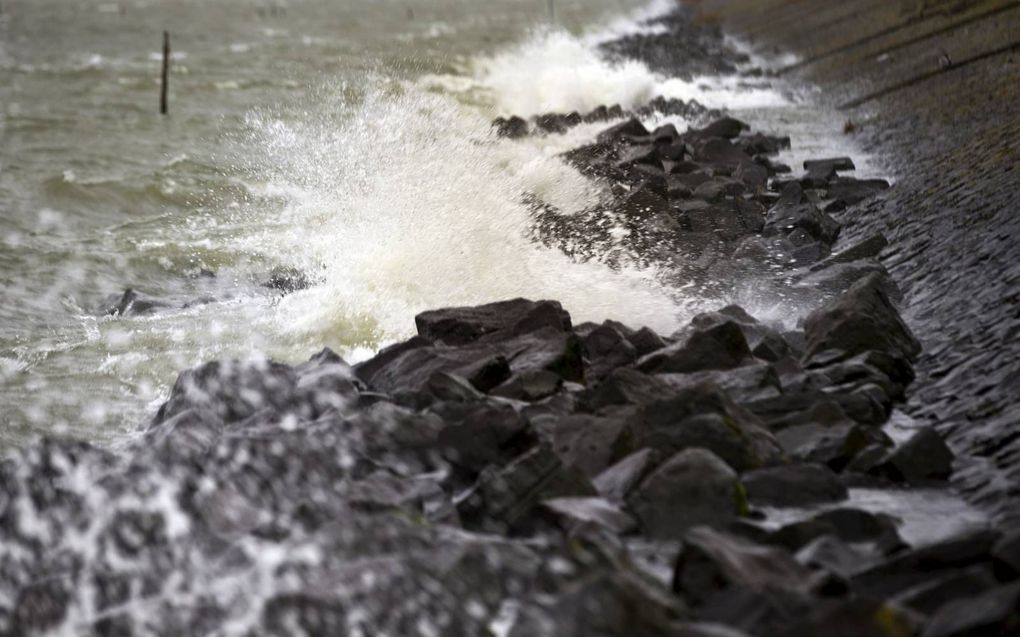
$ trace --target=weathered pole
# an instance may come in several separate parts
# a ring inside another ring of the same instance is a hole
[[[163,31],[163,38],[162,75],[160,98],[160,113],[165,115],[168,111],[168,86],[169,74],[170,52],[170,37],[168,31]]]
[[[549,17],[549,22],[554,23],[556,19],[555,12],[555,0],[547,0],[548,9]]]

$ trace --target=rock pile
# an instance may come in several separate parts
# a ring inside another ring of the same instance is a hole
[[[45,439],[8,459],[0,473],[0,634],[29,635],[54,630],[94,635],[265,634],[480,635],[498,630],[507,635],[822,635],[836,630],[848,635],[969,635],[1014,628],[1020,589],[1016,538],[983,532],[916,549],[902,540],[895,519],[849,506],[847,487],[864,483],[894,488],[943,480],[951,473],[952,454],[932,430],[923,430],[896,447],[880,427],[910,381],[918,344],[895,310],[880,274],[871,274],[809,316],[803,330],[783,333],[733,306],[698,316],[687,327],[667,337],[614,322],[575,324],[557,302],[520,300],[426,312],[416,317],[418,335],[352,367],[327,349],[296,367],[268,361],[216,361],[184,372],[144,433],[121,455],[69,440]],[[772,529],[761,522],[763,509],[822,505],[801,521]]]

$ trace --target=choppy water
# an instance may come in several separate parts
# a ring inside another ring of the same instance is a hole
[[[839,126],[771,88],[740,86],[735,78],[699,78],[692,82],[658,77],[639,64],[609,65],[594,52],[599,40],[639,27],[640,19],[671,6],[637,0],[556,0],[556,23],[550,25],[546,0],[335,2],[331,1],[167,0],[104,2],[96,0],[5,0],[0,17],[0,266],[4,290],[0,316],[0,443],[11,443],[40,430],[66,429],[99,440],[133,428],[166,396],[178,370],[210,359],[262,353],[286,361],[300,360],[325,345],[354,360],[413,330],[413,315],[426,308],[522,296],[560,299],[577,321],[610,317],[668,332],[700,305],[692,292],[663,289],[652,272],[575,263],[526,239],[529,217],[520,195],[530,191],[568,212],[598,203],[601,192],[555,156],[589,139],[601,126],[580,126],[566,135],[517,141],[495,140],[488,125],[494,115],[589,109],[599,104],[638,105],[659,94],[735,109],[762,127],[794,134],[794,159],[839,144]],[[210,295],[220,301],[138,318],[102,317],[102,300],[128,286],[183,302]],[[312,274],[314,287],[282,298],[259,286],[274,266],[294,266]],[[172,32],[173,60],[169,118],[157,115],[161,30]],[[216,272],[216,278],[195,276],[201,268]]]

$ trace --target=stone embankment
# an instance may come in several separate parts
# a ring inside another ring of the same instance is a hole
[[[424,312],[415,318],[417,335],[353,366],[326,348],[305,363],[214,361],[181,373],[169,397],[135,439],[117,453],[77,441],[47,437],[0,464],[0,634],[229,635],[812,636],[951,637],[1016,634],[1020,626],[1020,536],[1004,527],[963,530],[922,545],[907,537],[898,518],[854,504],[854,491],[906,494],[942,487],[954,474],[954,454],[939,432],[967,441],[940,419],[897,441],[884,428],[896,405],[938,404],[941,384],[933,360],[950,360],[954,346],[931,338],[937,295],[955,289],[916,289],[936,280],[941,267],[931,265],[920,282],[899,222],[916,230],[924,214],[883,207],[925,199],[882,182],[852,179],[850,158],[817,158],[794,171],[772,159],[787,141],[689,104],[658,100],[647,107],[704,119],[686,132],[617,117],[591,142],[564,157],[608,189],[609,206],[573,220],[535,199],[536,238],[576,250],[579,258],[604,252],[608,222],[624,226],[622,247],[633,259],[679,264],[678,279],[710,281],[726,276],[758,276],[777,290],[809,282],[822,300],[796,328],[763,322],[733,304],[697,316],[673,335],[611,321],[576,324],[557,301],[518,299]],[[684,63],[721,69],[737,58],[714,29],[698,29],[678,12],[662,20],[660,29],[606,45],[607,54],[640,57],[664,72]],[[563,114],[496,122],[503,135],[557,134],[562,127],[624,114],[608,107],[589,114]],[[127,317],[141,300],[151,313],[167,306],[131,291],[111,309]],[[902,299],[912,311],[901,317],[897,273],[906,274]],[[968,302],[980,305],[984,288],[971,281]],[[943,242],[939,216],[923,232]],[[787,3],[776,2],[770,17],[781,23]],[[1002,178],[995,162],[987,163],[988,179]],[[739,3],[717,3],[718,19]]]

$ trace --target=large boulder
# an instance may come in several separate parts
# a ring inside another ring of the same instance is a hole
[[[740,327],[733,321],[726,321],[704,329],[695,329],[682,341],[642,357],[637,364],[639,370],[651,373],[687,373],[701,371],[731,369],[751,362],[752,355],[746,339]]]
[[[901,356],[912,361],[920,352],[921,346],[900,316],[884,289],[882,277],[872,274],[857,282],[844,294],[809,315],[805,321],[805,333],[807,341],[806,359],[810,359],[827,350],[840,350],[848,356],[852,356],[873,350]]]
[[[771,433],[764,429],[756,417],[732,401],[726,393],[712,383],[703,383],[676,392],[667,398],[643,404],[629,419],[638,447],[651,447],[667,454],[693,447],[702,447],[711,451],[736,470],[740,471],[778,463],[782,456],[781,447]]]
[[[568,313],[555,301],[534,301],[518,298],[510,300],[477,306],[446,308],[423,312],[415,317],[415,323],[420,336],[432,342],[453,346],[471,343],[495,333],[502,333],[506,336],[516,336],[547,326],[564,331],[571,329],[571,321]]]
[[[742,488],[735,472],[717,456],[706,449],[692,448],[678,453],[661,465],[643,480],[639,487],[633,490],[627,500],[628,507],[635,514],[647,536],[660,539],[676,539],[692,527],[702,525],[724,525],[745,512],[746,506]]]
[[[693,606],[702,606],[724,591],[734,588],[753,593],[784,591],[795,594],[807,594],[814,585],[810,570],[798,562],[786,551],[777,547],[761,546],[712,528],[698,527],[690,530],[683,538],[683,545],[674,570],[673,589]]]
[[[545,445],[537,445],[504,467],[491,466],[482,471],[475,486],[458,498],[456,505],[463,525],[469,529],[507,534],[524,530],[532,523],[533,514],[542,501],[563,497],[585,497],[598,495],[595,489],[578,469],[567,467],[555,453]]]
[[[842,500],[848,498],[848,491],[837,475],[823,464],[801,464],[770,467],[746,472],[742,477],[749,501],[753,505],[760,505],[786,507],[797,507]]]

